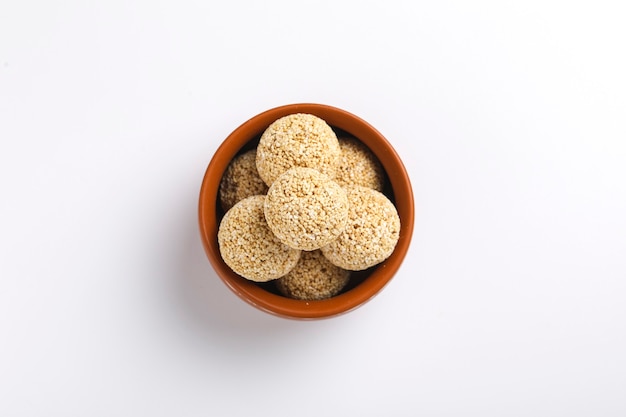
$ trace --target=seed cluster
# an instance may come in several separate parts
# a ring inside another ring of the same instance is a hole
[[[391,255],[399,238],[400,222],[395,206],[381,193],[373,189],[356,185],[346,187],[349,205],[348,222],[344,231],[338,238],[321,248],[322,253],[334,264],[343,268],[351,270],[364,270],[381,262]]]
[[[308,167],[316,169],[332,178],[334,178],[341,151],[336,134],[324,120],[313,115],[297,113],[280,118],[271,124],[261,136],[257,149],[256,163],[259,174],[269,187],[282,173],[293,167]]]
[[[312,168],[295,167],[290,169],[280,176],[269,189],[265,203],[265,214],[269,227],[281,241],[296,249],[309,250],[318,249],[336,239],[344,230],[348,217],[348,201],[345,190],[338,184],[327,176]]]
[[[276,280],[276,285],[279,291],[287,297],[305,300],[317,300],[332,297],[341,291],[349,281],[350,272],[333,264],[324,256],[320,250],[313,251],[303,251],[299,261],[295,267],[286,275]]]
[[[256,166],[256,150],[253,149],[235,157],[228,166],[224,174],[220,183],[219,194],[221,207],[226,212],[238,202],[250,196],[257,195],[263,195],[267,193],[268,187],[259,175]]]
[[[235,204],[225,215],[221,220],[218,232],[218,241],[221,255],[225,262],[234,272],[252,281],[261,282],[269,281],[283,276],[296,266],[300,256],[300,251],[283,244],[270,230],[265,219],[264,210],[265,196],[259,195],[249,197]]]
[[[224,174],[220,187],[220,201],[226,213],[220,224],[218,238],[221,255],[228,266],[243,277],[258,282],[275,281],[277,290],[287,297],[306,300],[317,300],[335,296],[347,285],[351,272],[366,269],[383,261],[391,255],[399,239],[400,219],[393,203],[381,192],[385,182],[385,173],[375,155],[358,140],[347,138],[339,139],[324,120],[309,114],[293,114],[278,119],[265,130],[256,149],[234,159]]]
[[[382,192],[385,179],[384,171],[380,163],[374,154],[361,142],[353,138],[346,138],[339,138],[339,142],[341,151],[341,161],[337,169],[335,179],[341,186],[352,185],[359,185],[371,188]]]

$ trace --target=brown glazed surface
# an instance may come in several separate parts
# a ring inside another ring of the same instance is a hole
[[[217,274],[228,287],[242,299],[261,310],[283,317],[295,319],[318,319],[336,316],[357,308],[372,298],[388,283],[398,270],[407,253],[412,235],[414,220],[414,205],[412,187],[403,163],[389,142],[371,125],[353,114],[337,108],[320,104],[292,104],[271,109],[251,118],[232,132],[218,148],[208,166],[203,180],[199,198],[199,225],[201,237],[207,256]],[[220,180],[231,159],[241,151],[252,148],[265,129],[278,118],[294,113],[309,113],[324,119],[329,125],[359,139],[377,156],[386,172],[389,184],[384,192],[395,204],[401,221],[400,237],[393,254],[382,263],[365,271],[354,273],[351,282],[343,292],[329,299],[314,301],[306,301],[287,298],[279,294],[270,283],[261,285],[238,276],[222,261],[217,240],[217,231],[223,213],[219,206],[218,195]]]

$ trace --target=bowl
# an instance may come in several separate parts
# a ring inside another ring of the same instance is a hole
[[[258,309],[281,317],[293,319],[318,319],[334,317],[349,312],[366,303],[382,290],[396,274],[407,253],[412,235],[414,220],[414,204],[411,183],[402,161],[392,146],[379,131],[362,119],[342,109],[322,104],[303,103],[285,105],[268,110],[253,117],[234,130],[217,149],[206,170],[200,191],[198,212],[200,234],[207,257],[221,280],[240,298]],[[401,224],[399,240],[391,256],[381,263],[364,271],[353,272],[349,284],[339,295],[323,300],[300,300],[288,298],[279,294],[272,283],[257,283],[246,279],[233,272],[222,260],[217,239],[219,224],[224,213],[220,207],[218,194],[220,181],[231,160],[240,153],[255,147],[261,135],[270,124],[281,117],[296,113],[308,113],[324,119],[339,135],[349,135],[361,141],[377,156],[387,174],[387,184],[383,192],[395,205],[399,215]]]

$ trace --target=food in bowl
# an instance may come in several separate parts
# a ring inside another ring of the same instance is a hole
[[[294,268],[284,276],[276,280],[276,286],[280,293],[291,298],[303,300],[320,300],[329,298],[336,295],[348,284],[351,272],[332,264],[322,253],[319,249],[312,251],[302,251],[300,259]]]
[[[335,180],[342,186],[353,185],[359,185],[371,188],[376,190],[382,192],[385,184],[385,173],[379,161],[373,153],[361,142],[354,138],[346,137],[339,137],[339,141],[341,152],[340,162],[337,168]]]
[[[328,105],[313,103],[294,103],[280,106],[263,111],[247,119],[232,131],[220,144],[212,156],[203,176],[198,198],[198,223],[201,242],[215,275],[238,298],[256,309],[279,317],[300,320],[328,319],[354,311],[370,301],[387,286],[396,275],[408,253],[412,237],[415,216],[414,199],[409,175],[402,160],[390,142],[371,124],[358,116],[342,109]],[[346,136],[355,138],[369,149],[382,165],[385,178],[383,192],[394,204],[401,220],[400,237],[394,251],[385,261],[367,270],[351,272],[349,282],[338,294],[324,299],[314,300],[302,300],[282,295],[276,288],[278,279],[265,282],[257,282],[247,279],[236,273],[225,263],[220,253],[218,238],[218,228],[224,214],[219,202],[219,184],[230,162],[238,155],[257,147],[261,136],[270,124],[282,117],[298,113],[312,114],[323,119],[336,133],[338,137]]]
[[[282,117],[271,124],[264,132],[257,147],[257,167],[259,174],[269,187],[283,172],[293,167],[307,167],[316,169],[332,178],[335,176],[335,171],[341,152],[337,136],[330,126],[322,118],[309,114],[296,113]]]
[[[219,226],[218,239],[220,252],[225,263],[241,276],[256,282],[275,281],[278,291],[285,296],[300,299],[322,299],[335,296],[345,287],[352,271],[361,271],[385,261],[392,253],[399,239],[400,217],[391,200],[378,190],[384,182],[384,172],[375,156],[355,139],[343,140],[345,156],[335,133],[324,120],[311,114],[294,113],[277,119],[264,131],[256,148],[256,167],[258,175],[269,187],[267,193],[245,198],[227,210]],[[231,165],[239,163],[236,157],[225,172],[222,183],[247,184],[254,173],[252,169],[231,169]],[[241,172],[242,178],[233,177],[233,172]]]
[[[220,182],[219,195],[220,204],[225,213],[234,205],[245,198],[255,195],[266,195],[268,188],[258,173],[256,166],[256,150],[252,149],[235,157],[228,166]]]
[[[263,282],[275,279],[285,275],[297,264],[300,256],[300,250],[292,248],[282,243],[270,230],[265,219],[264,208],[265,196],[259,195],[246,198],[233,206],[223,217],[218,232],[218,239],[221,255],[224,261],[233,271],[247,279],[257,282]]]
[[[354,185],[346,187],[349,210],[347,224],[342,234],[328,244],[321,248],[322,253],[333,264],[346,269],[355,271],[364,270],[382,262],[391,255],[399,239],[400,225],[400,220],[394,204],[383,194],[373,189],[361,186]]]
[[[293,248],[304,250],[313,250],[318,249],[336,239],[344,231],[348,217],[348,200],[345,190],[337,183],[315,169],[302,167],[295,167],[288,170],[277,178],[269,188],[265,202],[265,216],[271,231],[284,243]]]

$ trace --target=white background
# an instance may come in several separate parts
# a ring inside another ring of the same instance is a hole
[[[4,416],[563,416],[626,416],[626,108],[625,11],[621,1],[230,1],[4,1],[0,5],[0,413]],[[416,224],[409,256],[392,282],[373,301],[347,315],[325,321],[299,322],[272,317],[243,303],[218,280],[203,252],[196,224],[197,197],[204,170],[221,141],[244,120],[272,107],[297,102],[318,102],[343,108],[369,121],[391,141],[408,168],[415,192]]]

